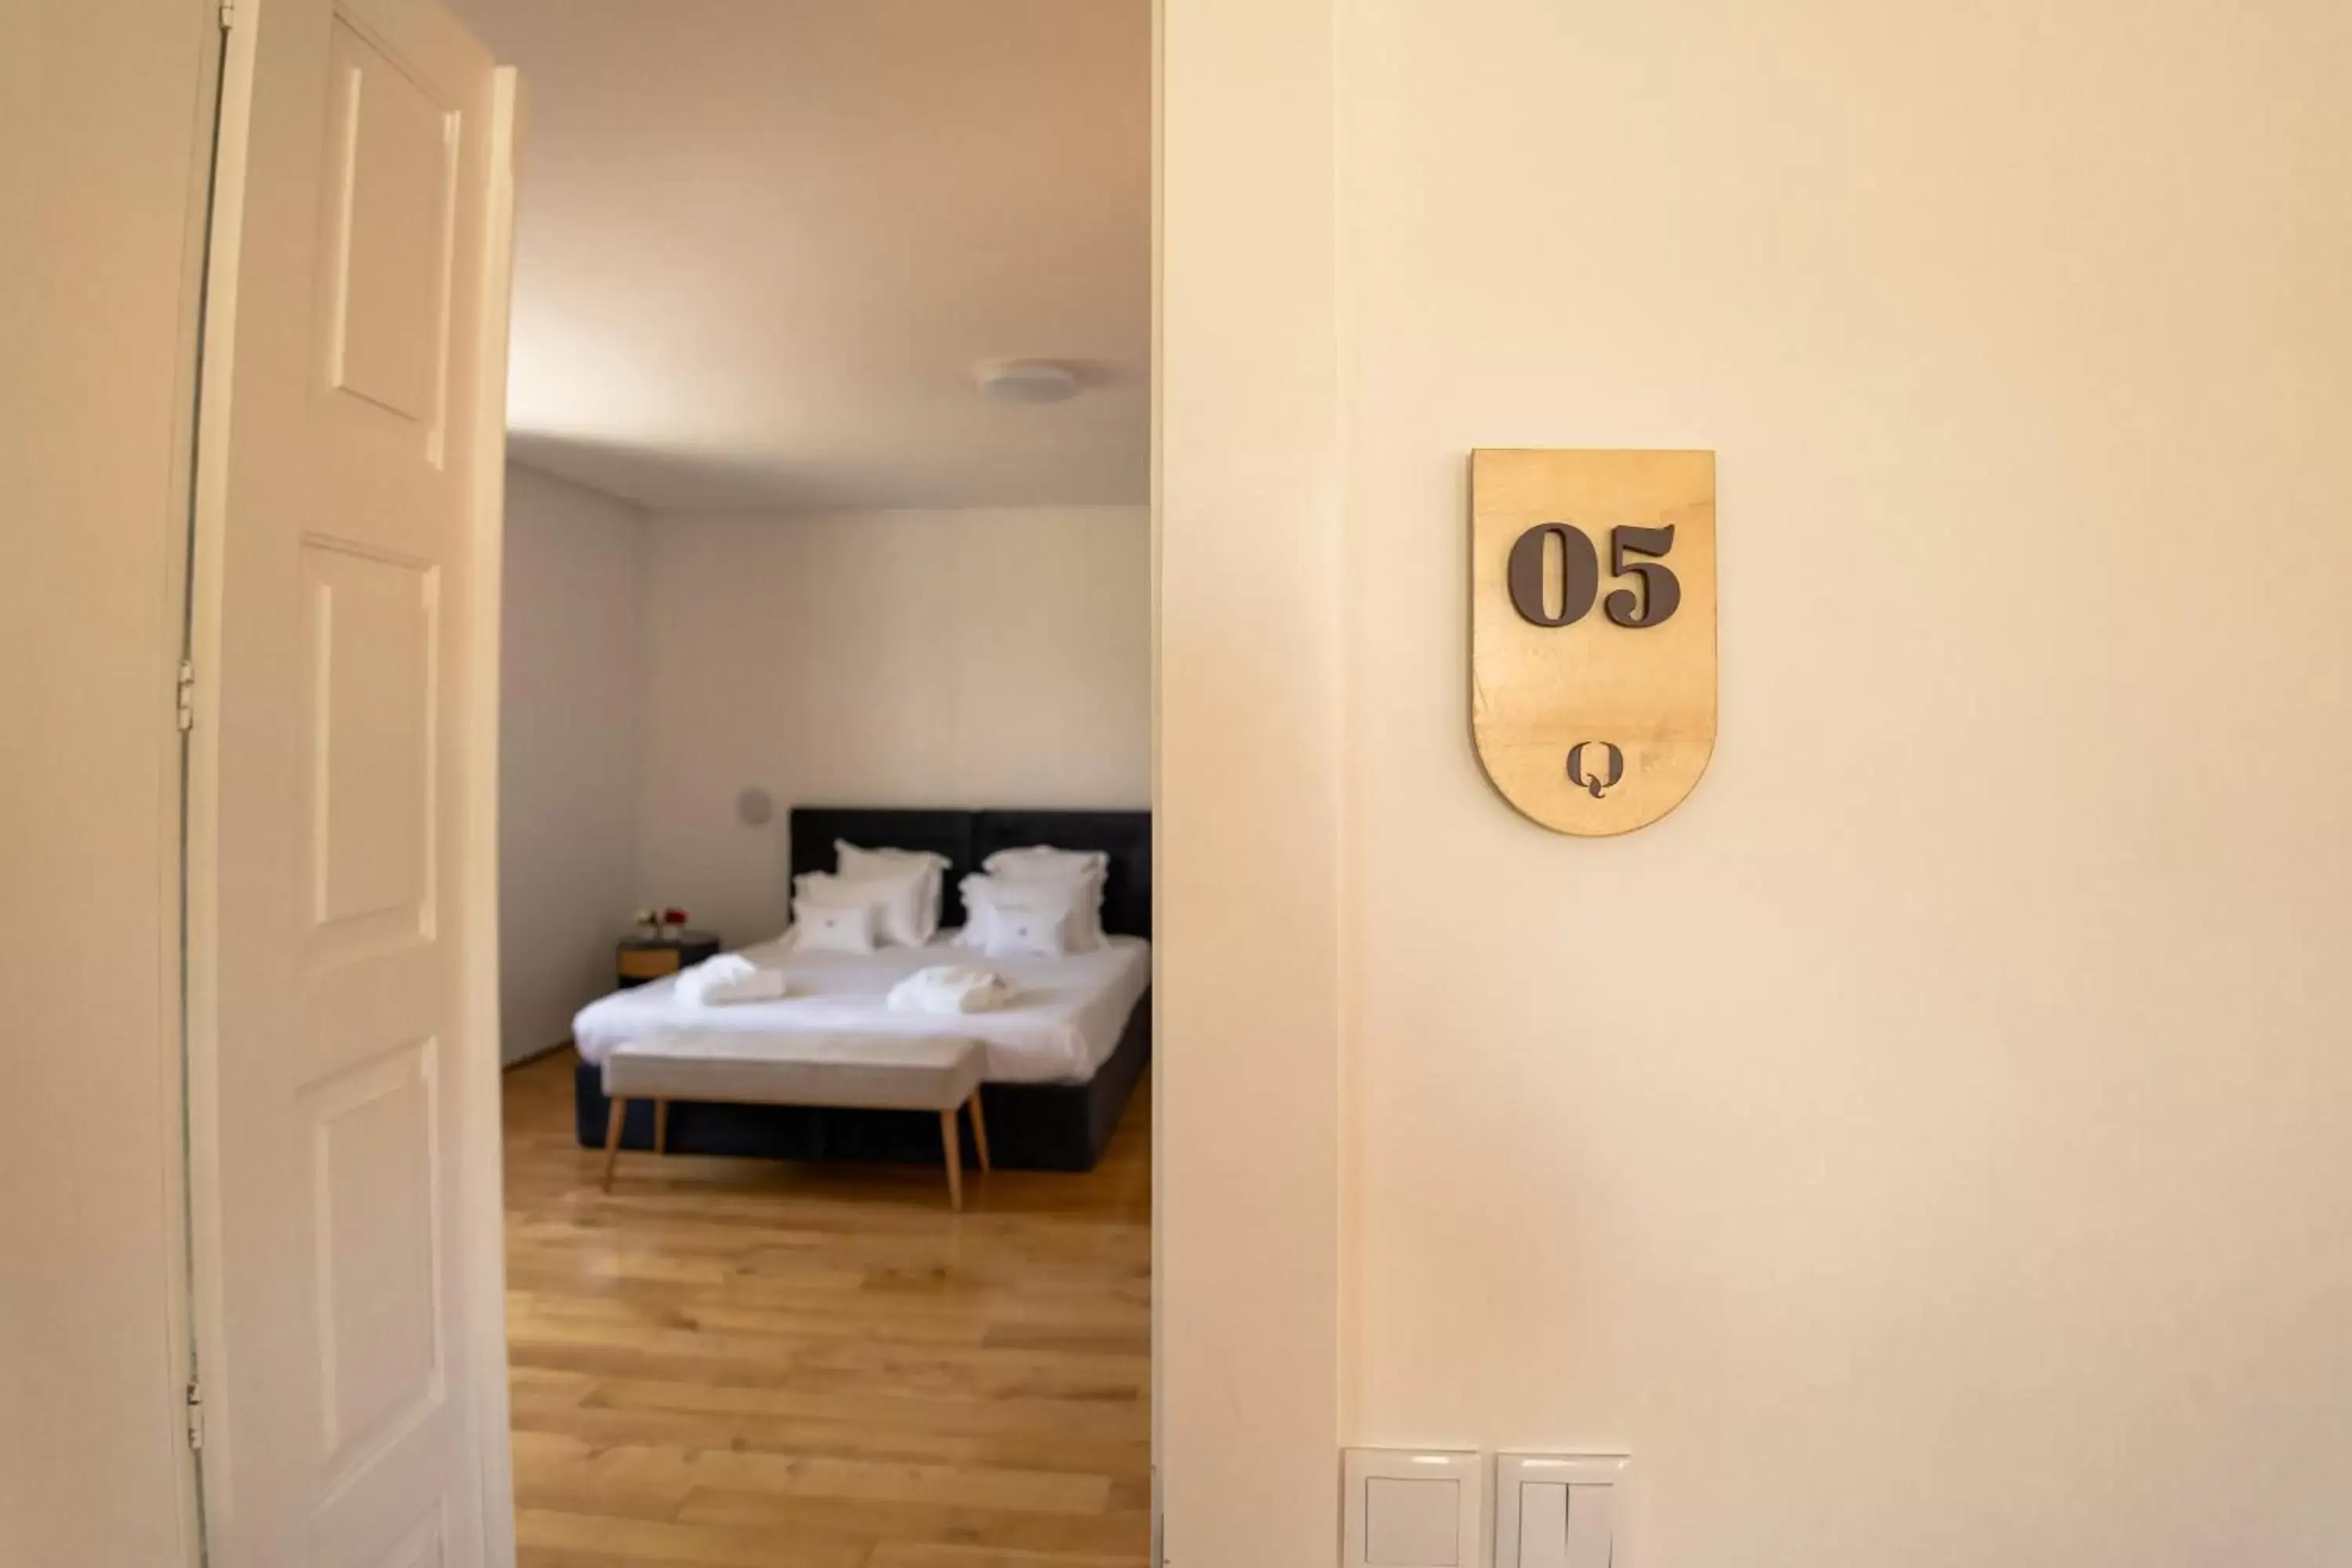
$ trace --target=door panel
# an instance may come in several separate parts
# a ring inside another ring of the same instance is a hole
[[[317,1316],[320,1356],[321,1444],[331,1479],[362,1469],[369,1459],[435,1417],[446,1398],[446,1378],[435,1281],[445,1269],[435,1217],[436,1126],[435,1040],[412,1042],[316,1085],[305,1094],[305,1120],[312,1126]]]
[[[321,250],[331,304],[326,321],[330,386],[365,399],[408,421],[437,456],[446,364],[442,327],[447,295],[457,146],[464,112],[438,99],[378,47],[339,19],[331,39],[329,189],[321,208],[332,238]]]
[[[504,288],[499,74],[486,53],[429,0],[243,0],[232,42],[202,446],[192,914],[200,1338],[214,1436],[205,1456],[214,1562],[226,1568],[477,1568],[496,1539],[486,1450],[506,1440],[484,1417],[483,1384],[498,1376],[494,1231],[475,1217],[495,1203],[496,1040],[480,1027],[490,972],[486,823],[478,812],[496,680],[477,621],[492,613],[500,415]]]
[[[303,712],[305,885],[309,892],[308,968],[318,974],[366,955],[390,958],[404,948],[430,961],[436,912],[433,858],[436,799],[435,653],[438,629],[436,568],[423,562],[387,560],[315,535],[302,541],[304,613],[302,664],[311,676]]]

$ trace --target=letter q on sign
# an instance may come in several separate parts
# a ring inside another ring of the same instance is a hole
[[[1499,793],[1528,817],[1561,834],[1598,837],[1628,832],[1663,818],[1694,789],[1712,755],[1717,722],[1715,457],[1707,451],[1482,449],[1472,455],[1472,729],[1481,763]]]

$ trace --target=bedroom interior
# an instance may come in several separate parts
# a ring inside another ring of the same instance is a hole
[[[1142,1563],[1150,1552],[1151,844],[1148,464],[1150,6],[1141,0],[666,6],[471,0],[459,12],[530,84],[529,153],[519,183],[502,647],[500,921],[513,1449],[520,1561],[928,1564],[977,1551],[992,1564]]]
[[[422,289],[354,318],[383,359],[325,389],[320,279],[413,278],[428,194],[372,204],[367,243],[336,251],[320,219],[362,171],[324,133],[336,25],[435,23],[439,0],[78,0],[28,9],[0,63],[15,237],[5,469],[19,547],[0,626],[15,637],[1,863],[16,965],[10,1095],[0,1129],[0,1562],[69,1568],[508,1568],[520,1470],[533,1568],[627,1563],[995,1568],[1133,1560],[1148,1185],[1155,1458],[1181,1568],[1329,1568],[1340,1546],[1341,1449],[1447,1443],[1460,1455],[1615,1452],[1633,1458],[1616,1566],[2343,1568],[2352,1559],[2352,13],[2339,0],[2111,7],[1631,6],[1594,0],[1161,0],[1154,333],[1154,1026],[1150,1149],[1117,1138],[1087,1176],[999,1170],[955,1217],[938,1171],[625,1152],[609,1198],[562,1062],[514,1074],[499,1144],[494,554],[503,472],[497,374],[454,374],[437,474],[425,438],[436,336]],[[1720,742],[1702,785],[1629,838],[1548,834],[1482,778],[1468,720],[1477,447],[1578,441],[1716,451],[1721,462]],[[627,910],[658,900],[737,934],[784,897],[793,805],[1037,804],[1024,788],[801,788],[759,703],[777,681],[690,669],[761,751],[662,794],[709,886],[671,874],[574,895],[605,967]],[[414,57],[493,150],[462,181],[472,284],[436,338],[453,363],[505,339],[505,159],[519,78],[485,49],[410,49],[362,65],[402,103],[393,58]],[[635,706],[523,817],[593,823],[611,781],[635,843]],[[292,564],[320,527],[409,542],[337,563],[362,606],[415,611],[305,626]],[[579,563],[596,582],[632,582],[683,497],[575,473],[626,549]],[[346,429],[404,430],[397,518],[363,515],[385,490],[350,468],[318,482],[330,409]],[[448,723],[290,689],[325,647]],[[307,1028],[304,980],[378,962],[388,923],[415,982],[347,998]],[[418,814],[421,771],[299,765],[356,743],[422,760],[436,736],[464,789]],[[321,910],[304,830],[364,812],[333,861],[360,883]],[[516,1339],[528,1349],[509,1398],[501,1154],[511,1159]],[[637,668],[637,621],[552,618]],[[561,57],[536,51],[547,149],[565,120]],[[796,529],[707,529],[715,561]],[[431,145],[407,115],[367,170]],[[583,383],[648,391],[664,362]],[[215,103],[252,135],[212,155]],[[729,809],[761,776],[766,826]],[[578,272],[605,269],[604,247],[573,245]]]
[[[1133,1562],[1146,1465],[1141,1327],[1148,1281],[1155,1511],[1180,1568],[1335,1568],[1356,1445],[1442,1444],[1453,1476],[1628,1458],[1613,1568],[2341,1568],[2352,1561],[2352,11],[2339,1],[1878,8],[1597,0],[1160,0],[1153,266],[1153,1009],[1149,1140],[1115,1136],[1091,1173],[977,1169],[960,1216],[936,1165],[624,1152],[611,1192],[561,1057],[498,1070],[496,585],[510,147],[518,82],[544,133],[531,167],[531,291],[596,283],[572,364],[526,355],[545,392],[640,395],[663,408],[525,427],[512,476],[519,576],[544,611],[509,675],[541,723],[506,824],[535,868],[508,954],[535,983],[606,993],[618,931],[659,902],[735,943],[782,930],[793,808],[1132,808],[1119,763],[1087,789],[950,767],[1010,759],[1045,728],[958,726],[940,647],[981,659],[1059,617],[983,615],[944,583],[993,566],[977,514],[837,479],[784,496],[755,452],[685,415],[775,411],[751,384],[694,398],[673,372],[766,351],[702,260],[758,255],[804,366],[849,312],[774,226],[687,224],[774,194],[738,165],[692,93],[620,90],[691,74],[642,47],[622,65],[587,35],[629,0],[569,0],[580,34],[454,37],[440,0],[76,0],[27,8],[0,58],[16,226],[0,296],[17,306],[1,454],[17,551],[0,626],[12,648],[0,818],[15,964],[11,1093],[0,1113],[0,1563],[64,1568],[1092,1568]],[[1571,440],[1719,458],[1719,742],[1699,786],[1655,825],[1613,838],[1567,837],[1532,823],[1481,775],[1471,453]],[[430,116],[403,115],[364,156],[327,118],[363,78],[413,108],[398,60],[464,114],[467,284],[320,308],[321,282],[430,268]],[[735,49],[765,110],[811,104],[877,153],[912,104],[953,103],[966,152],[1022,100],[982,69],[992,102],[881,90],[834,49]],[[674,288],[612,253],[638,215],[689,241]],[[593,67],[602,202],[558,201]],[[1063,352],[1040,331],[957,345],[937,405],[985,357]],[[520,1051],[568,1033],[574,1006],[520,984]],[[292,565],[314,545],[360,616],[315,616]],[[956,213],[868,174],[824,188],[877,211]],[[374,361],[332,389],[326,330],[357,321]],[[721,630],[637,610],[693,580]],[[887,610],[908,642],[839,657],[857,616]],[[1503,1526],[1577,1527],[1581,1502],[1557,1495]],[[837,545],[877,569],[857,594],[817,563]],[[932,16],[959,79],[988,48]],[[788,6],[679,2],[700,26]],[[929,1100],[961,1088],[968,1060],[926,1068]],[[319,221],[367,189],[366,234]]]

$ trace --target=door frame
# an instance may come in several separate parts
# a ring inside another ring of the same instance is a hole
[[[1338,178],[1348,4],[1332,0],[1156,0],[1153,477],[1155,951],[1155,1420],[1168,1559],[1186,1568],[1317,1568],[1338,1559],[1347,1206],[1344,1058],[1349,953],[1345,871],[1346,574],[1345,207]]]
[[[485,132],[492,181],[483,260],[488,292],[477,369],[486,395],[477,399],[468,558],[479,585],[461,629],[480,679],[467,719],[468,765],[463,793],[464,882],[451,893],[466,910],[460,1037],[451,1053],[452,1075],[464,1088],[463,1160],[482,1176],[463,1194],[465,1223],[453,1243],[466,1258],[472,1285],[465,1309],[476,1331],[469,1340],[483,1500],[483,1560],[488,1568],[512,1568],[516,1556],[507,1356],[499,1005],[498,888],[499,669],[508,345],[509,339],[516,169],[525,110],[520,73],[508,65],[496,69],[492,114]],[[188,1195],[186,1328],[200,1378],[217,1388],[228,1374],[222,1341],[221,1238],[203,1193],[219,1183],[216,900],[222,874],[217,844],[220,646],[233,362],[257,40],[269,0],[238,0],[223,20],[227,42],[216,83],[219,118],[199,316],[204,324],[194,364],[193,519],[187,556],[191,715],[181,801],[185,910],[180,944],[184,1005],[181,1058],[186,1111],[172,1160]],[[191,1473],[191,1508],[199,1517],[228,1494],[225,1468],[198,1450]]]
[[[478,396],[472,569],[477,588],[466,631],[482,696],[472,710],[466,816],[468,840],[467,877],[459,895],[467,909],[467,930],[478,933],[467,952],[464,1033],[472,1058],[465,1065],[477,1093],[467,1127],[466,1161],[485,1174],[467,1208],[469,1228],[460,1243],[473,1252],[473,1352],[480,1450],[485,1563],[491,1568],[511,1568],[517,1558],[506,1312],[499,963],[499,824],[507,382],[510,330],[517,165],[523,127],[524,96],[518,69],[504,65],[496,71],[489,137],[491,185],[485,237],[487,292],[478,363],[484,395]]]
[[[1187,1042],[1160,1058],[1155,1099],[1154,1437],[1178,1562],[1286,1564],[1332,1561],[1343,1353],[1342,982],[1347,957],[1341,906],[1344,457],[1337,73],[1343,53],[1329,0],[1154,0],[1153,476],[1154,763],[1158,1035]],[[476,1267],[477,1348],[488,1563],[514,1563],[505,1354],[503,1215],[496,1115],[472,1114],[467,1152],[490,1177],[471,1193],[464,1245]],[[219,480],[226,365],[205,363],[193,593],[211,632],[196,641],[188,856],[201,891],[220,871],[204,825],[217,663]],[[476,763],[466,805],[470,872],[461,896],[485,935],[470,953],[464,1062],[477,1110],[497,1105],[495,698],[472,714]],[[496,692],[505,437],[502,398],[485,402],[476,496],[475,567],[485,585],[467,632]],[[201,895],[191,903],[186,1162],[192,1181],[217,1174],[209,1079],[217,1069]],[[209,247],[215,279],[234,279],[238,180],[251,86],[251,19],[269,0],[240,0],[224,102],[221,200]],[[521,85],[509,67],[499,89],[498,278],[510,278],[513,155],[524,116]],[[195,1340],[217,1366],[217,1243],[199,1224],[194,1251]],[[484,374],[504,374],[509,321],[504,286],[485,325]],[[1234,583],[1292,607],[1288,617],[1234,614]],[[1283,895],[1267,900],[1256,867],[1299,867]],[[1234,713],[1294,716],[1291,722],[1234,726]],[[1267,325],[1236,334],[1234,311]],[[1257,689],[1235,707],[1235,680]]]

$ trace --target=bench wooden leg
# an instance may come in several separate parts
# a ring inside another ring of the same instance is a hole
[[[611,1100],[605,1150],[605,1160],[603,1176],[603,1189],[608,1193],[612,1190],[627,1100],[616,1097]]]
[[[951,1108],[940,1112],[942,1130],[947,1173],[952,1209],[960,1213],[962,1207],[961,1141],[957,1108]]]
[[[989,1144],[984,1121],[982,1093],[976,1088],[968,1104],[979,1167],[982,1173],[988,1173],[992,1170]]]
[[[667,1125],[669,1106],[667,1098],[657,1098],[655,1101],[655,1151],[657,1155],[667,1155]]]

